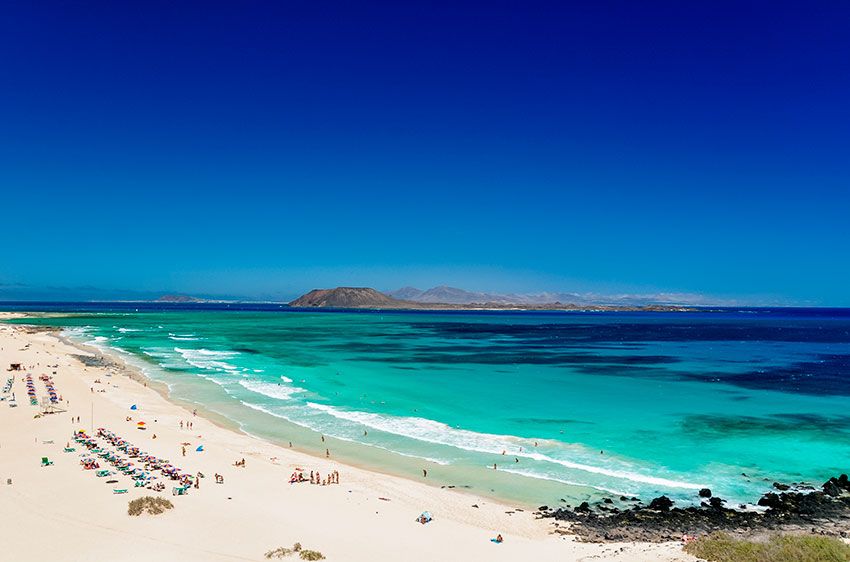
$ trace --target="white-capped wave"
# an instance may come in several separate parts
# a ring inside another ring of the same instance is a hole
[[[528,440],[512,436],[479,433],[467,430],[453,428],[440,422],[423,418],[390,416],[366,412],[343,410],[327,405],[308,402],[308,406],[337,418],[350,421],[382,431],[426,442],[448,446],[468,451],[496,454],[509,451],[512,456],[557,464],[575,470],[636,482],[664,487],[695,489],[706,487],[705,485],[652,476],[635,472],[585,464],[557,458],[528,450]]]
[[[203,349],[187,349],[176,347],[174,349],[186,362],[195,367],[200,369],[209,370],[225,371],[233,373],[238,371],[238,367],[222,360],[238,355],[238,352],[224,351],[218,351]]]
[[[292,422],[288,417],[278,413],[274,412],[267,408],[260,405],[240,400],[241,404],[252,409],[271,415],[278,418],[285,419]],[[303,425],[302,423],[298,425]]]
[[[302,391],[303,389],[296,387],[286,386],[273,383],[251,380],[242,380],[238,383],[248,390],[265,396],[282,400],[287,400],[291,398],[292,394]]]
[[[168,338],[174,341],[197,341],[201,338],[193,337],[169,336],[170,337]]]
[[[117,332],[124,333],[135,332],[139,332],[143,330],[129,328],[119,327]]]
[[[360,445],[372,447],[410,458],[417,458],[435,463],[441,465],[448,465],[452,463],[445,460],[426,456],[401,452],[390,448],[334,434],[331,432],[323,431],[318,427],[305,422],[301,420],[297,420],[260,405],[244,401],[240,401],[241,404],[247,407],[290,422],[305,428],[325,434],[344,441],[356,443]]]
[[[569,485],[591,488],[600,491],[619,496],[636,496],[637,492],[626,492],[592,484],[572,481],[529,470],[525,470],[508,468],[502,468],[500,471],[538,479],[548,480]]]

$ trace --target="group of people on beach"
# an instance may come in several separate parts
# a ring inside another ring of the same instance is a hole
[[[311,484],[323,486],[333,484],[339,484],[339,472],[335,470],[333,471],[324,478],[322,478],[319,471],[310,471],[309,480],[305,476],[303,470],[297,468],[290,477],[289,484],[308,482]]]

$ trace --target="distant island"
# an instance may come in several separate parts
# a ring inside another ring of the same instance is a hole
[[[173,303],[197,303],[210,302],[206,299],[189,296],[187,295],[172,294],[168,295],[164,295],[156,299],[154,302]]]
[[[697,310],[688,306],[654,304],[646,305],[627,305],[583,304],[554,302],[544,303],[491,301],[475,302],[431,302],[436,290],[425,301],[412,299],[422,295],[412,295],[416,289],[406,288],[388,295],[372,288],[362,287],[339,287],[331,289],[315,289],[288,303],[291,307],[300,308],[382,309],[441,310],[555,310],[578,311],[672,311],[680,312]],[[459,300],[458,289],[451,289],[451,293],[455,300]],[[397,298],[392,295],[407,296],[411,299]]]

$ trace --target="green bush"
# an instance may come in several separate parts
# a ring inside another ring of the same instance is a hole
[[[323,560],[325,557],[320,552],[312,550],[307,549],[300,552],[300,558],[304,560],[312,561]]]
[[[171,501],[160,497],[145,496],[134,500],[131,500],[128,505],[128,514],[132,516],[138,516],[145,512],[154,515],[162,514],[165,511],[174,507]]]
[[[775,535],[763,540],[747,540],[734,538],[725,533],[716,533],[700,538],[685,546],[683,550],[692,555],[713,562],[850,562],[850,546],[835,538],[815,535]]]

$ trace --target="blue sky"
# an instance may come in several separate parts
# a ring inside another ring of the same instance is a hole
[[[59,287],[281,298],[314,288],[344,284],[382,287],[448,285],[496,291],[686,292],[750,302],[850,305],[850,37],[847,30],[850,6],[840,2],[793,6],[779,2],[551,3],[220,3],[12,2],[4,4],[0,21],[0,185],[6,225],[0,238],[0,285],[33,288]]]

